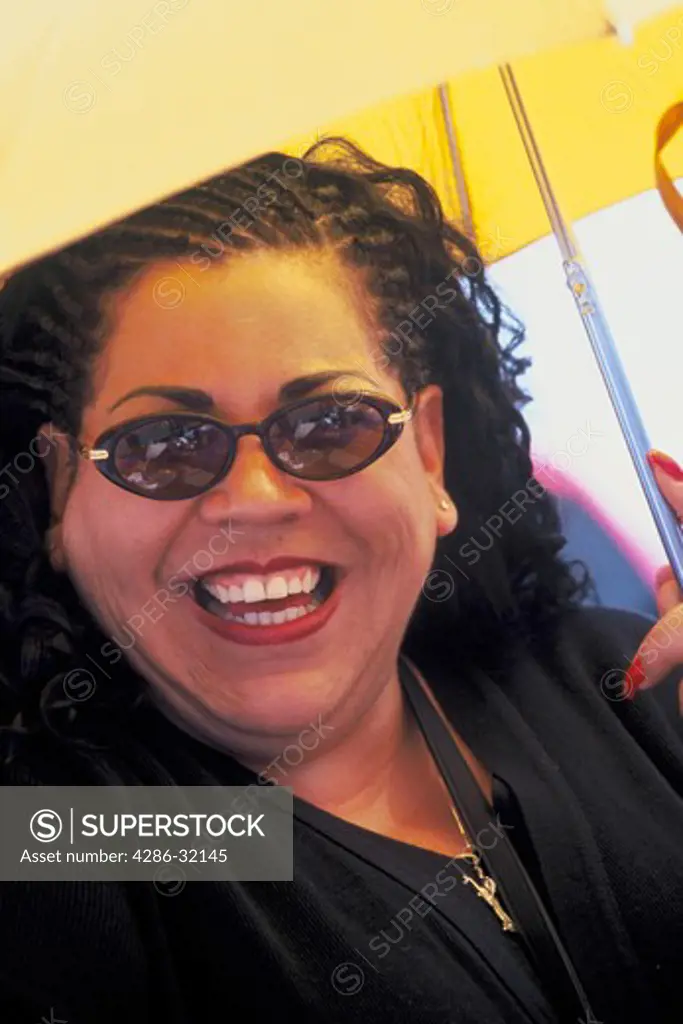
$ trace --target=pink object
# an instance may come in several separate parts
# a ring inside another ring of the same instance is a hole
[[[588,492],[572,478],[552,467],[545,465],[541,458],[533,458],[534,476],[548,491],[559,498],[565,498],[581,506],[591,518],[595,522],[610,536],[628,561],[647,586],[654,590],[654,575],[658,568],[635,542],[632,537],[629,537],[615,519],[610,517]]]

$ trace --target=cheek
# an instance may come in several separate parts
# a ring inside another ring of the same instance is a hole
[[[137,498],[104,482],[85,480],[75,485],[66,507],[62,526],[63,539],[69,572],[81,591],[108,607],[116,607],[128,593],[141,597],[154,589],[154,573],[163,553],[169,524],[164,521],[168,509],[158,508],[156,503]]]
[[[437,537],[437,519],[433,492],[417,452],[407,445],[405,452],[389,453],[375,464],[344,482],[344,487],[334,499],[338,514],[344,518],[348,528],[366,549],[365,556],[372,565],[382,562],[385,570],[405,579],[409,578],[419,587],[420,581],[429,569],[433,560]]]

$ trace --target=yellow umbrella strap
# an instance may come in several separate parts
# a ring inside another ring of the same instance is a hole
[[[659,121],[656,136],[655,166],[657,186],[665,206],[679,229],[683,232],[683,198],[664,166],[662,158],[662,151],[676,133],[683,125],[683,101],[668,109]]]

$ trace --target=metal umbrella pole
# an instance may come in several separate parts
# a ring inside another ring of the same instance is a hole
[[[471,239],[475,241],[476,235],[472,212],[472,206],[463,166],[461,148],[452,112],[448,87],[445,82],[438,86],[438,97],[447,138],[448,146],[456,189],[460,217],[466,233]]]
[[[674,513],[660,492],[645,456],[651,446],[615,345],[613,337],[571,226],[563,215],[554,192],[512,69],[508,63],[498,69],[536,182],[561,252],[566,279],[575,301],[642,487],[668,558],[679,585],[683,590],[683,533]],[[468,225],[472,226],[472,216],[458,141],[446,86],[439,88],[439,95],[459,197]]]

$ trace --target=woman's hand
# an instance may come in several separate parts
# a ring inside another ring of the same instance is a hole
[[[659,683],[678,664],[683,665],[683,596],[670,566],[666,564],[657,571],[655,578],[657,607],[661,617],[642,642],[628,670],[631,695]],[[647,456],[660,490],[680,520],[683,521],[683,470],[673,459],[661,452],[653,450]],[[683,715],[683,678],[679,686],[679,707]]]

